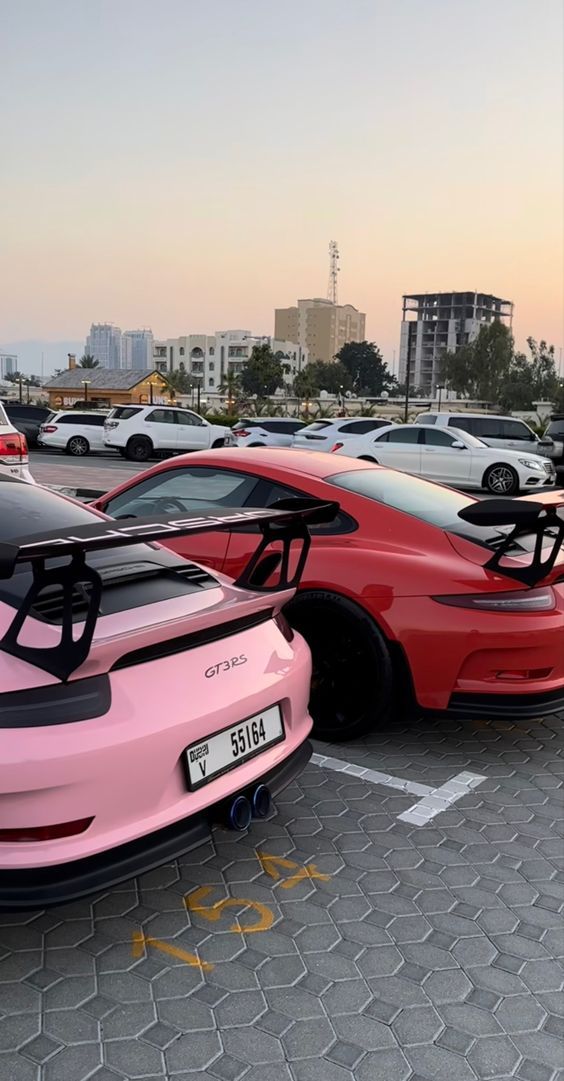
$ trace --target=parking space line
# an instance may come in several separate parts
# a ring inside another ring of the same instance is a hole
[[[363,780],[373,784],[385,786],[408,794],[422,797],[408,809],[397,816],[399,820],[417,825],[424,825],[441,812],[446,810],[462,797],[478,786],[485,780],[485,776],[465,771],[456,775],[444,784],[436,788],[406,779],[400,778],[339,759],[314,753],[310,759],[313,764]]]

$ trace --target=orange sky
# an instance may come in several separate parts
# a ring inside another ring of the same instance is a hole
[[[401,0],[288,0],[283,9],[259,0],[162,1],[157,8],[148,0],[90,0],[86,2],[21,0],[6,9],[1,87],[8,106],[2,153],[0,346],[21,339],[84,339],[91,321],[109,320],[125,328],[148,324],[159,337],[244,326],[256,333],[273,332],[273,308],[327,292],[327,243],[336,238],[341,250],[340,297],[367,312],[367,335],[379,343],[389,361],[398,347],[402,292],[477,288],[515,301],[518,345],[530,334],[563,345],[562,6],[557,0],[456,0]]]

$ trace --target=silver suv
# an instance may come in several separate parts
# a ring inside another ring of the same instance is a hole
[[[430,412],[417,415],[416,423],[423,425],[437,425],[443,428],[452,427],[462,430],[478,438],[488,446],[510,450],[517,450],[542,455],[546,454],[546,446],[523,420],[504,415],[482,414],[466,412],[459,413],[449,412]]]

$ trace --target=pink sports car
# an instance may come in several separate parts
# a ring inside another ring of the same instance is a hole
[[[233,828],[246,829],[252,817],[267,815],[271,798],[298,774],[308,761],[310,654],[304,640],[290,629],[279,609],[291,598],[304,566],[310,539],[306,522],[336,512],[330,505],[301,506],[298,510],[245,510],[117,522],[46,489],[0,476],[0,906],[29,909],[63,901],[109,886],[178,856],[209,837],[210,821],[222,820]],[[243,527],[256,533],[256,550],[236,583],[181,558],[154,543],[159,538]]]

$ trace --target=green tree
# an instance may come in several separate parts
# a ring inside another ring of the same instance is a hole
[[[395,380],[375,343],[366,341],[360,342],[351,342],[344,345],[336,355],[336,360],[341,363],[348,374],[350,381],[350,386],[359,397],[365,395],[377,396],[384,391],[392,391],[395,386]]]
[[[99,367],[99,361],[89,354],[84,354],[80,359],[78,363],[78,367],[86,369],[93,369]]]
[[[554,346],[548,346],[544,340],[539,343],[530,336],[527,341],[530,356],[523,353],[517,353],[512,357],[507,378],[501,387],[499,399],[502,405],[508,409],[520,410],[533,409],[536,401],[555,401],[558,395],[559,383],[556,370]]]
[[[464,396],[484,401],[495,402],[500,398],[502,388],[509,378],[513,353],[513,339],[509,329],[499,321],[480,327],[479,334],[474,341],[462,346],[455,352],[446,352],[443,357],[441,368],[441,378],[448,384],[449,388]]]
[[[279,387],[283,385],[284,369],[282,362],[274,355],[269,345],[265,343],[258,346],[254,346],[250,357],[242,372],[241,379],[241,385],[244,392],[248,395],[257,395],[261,397],[272,395]]]
[[[299,398],[310,398],[317,397],[321,388],[315,370],[315,364],[309,364],[296,375],[293,384],[293,392]]]
[[[220,393],[227,395],[228,409],[230,413],[237,407],[241,397],[241,377],[228,370],[224,380],[220,385],[218,389]]]
[[[168,373],[166,377],[170,386],[179,394],[189,394],[195,383],[185,370],[184,364],[181,363],[178,370]]]

